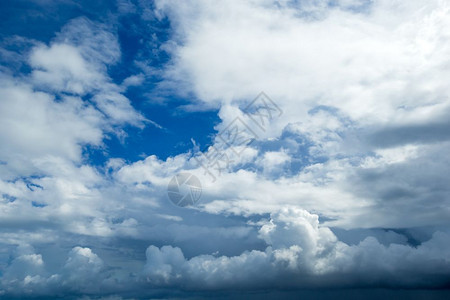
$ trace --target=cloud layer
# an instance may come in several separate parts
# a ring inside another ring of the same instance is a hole
[[[82,16],[67,20],[48,42],[13,35],[1,43],[0,102],[0,296],[13,297],[185,297],[225,291],[267,291],[334,288],[448,289],[450,268],[449,200],[449,96],[450,6],[446,1],[324,1],[215,1],[177,1],[159,0],[151,3],[144,1],[117,1],[109,13],[98,18]],[[138,134],[150,125],[171,135],[147,116],[158,109],[188,115],[197,111],[216,110],[221,122],[209,125],[217,130],[209,145],[194,144],[174,156],[158,157],[150,153],[137,160],[109,155],[107,140],[117,139],[126,150],[128,134]],[[167,198],[167,184],[178,172],[189,172],[199,178],[203,189],[200,204],[193,208],[177,208]],[[261,127],[247,113],[247,106],[262,90],[278,106]],[[229,146],[223,139],[232,124],[249,129],[253,142]],[[218,150],[230,158],[223,167],[206,169],[197,162],[214,157]],[[140,36],[135,46],[129,41],[124,31]],[[122,65],[131,52],[136,54],[129,67]],[[170,24],[162,35],[155,24]]]

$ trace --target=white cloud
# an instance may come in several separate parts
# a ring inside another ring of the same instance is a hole
[[[267,151],[269,152],[265,152],[263,156],[258,159],[260,160],[256,162],[257,164],[262,165],[263,169],[263,173],[267,175],[272,174],[277,174],[283,173],[283,166],[285,166],[291,159],[291,157],[284,151]]]
[[[439,173],[431,171],[422,177],[418,162],[424,169],[435,170],[430,166],[448,166],[446,150],[448,138],[448,85],[444,78],[448,78],[449,5],[444,1],[352,1],[340,1],[335,6],[326,1],[291,2],[251,1],[219,1],[213,7],[206,1],[193,1],[182,4],[162,0],[156,2],[159,13],[167,15],[173,23],[174,33],[171,63],[165,68],[166,84],[177,82],[181,94],[194,93],[206,106],[215,105],[220,107],[219,117],[224,121],[216,127],[223,130],[237,115],[247,121],[238,108],[243,107],[263,89],[281,108],[284,115],[273,120],[266,132],[258,131],[259,143],[251,145],[251,150],[259,155],[238,157],[216,185],[205,190],[205,209],[210,212],[228,212],[247,215],[272,212],[282,205],[297,205],[332,219],[331,224],[349,227],[423,226],[447,223],[441,211],[447,211],[449,195]],[[287,154],[276,168],[269,157],[275,152]],[[413,149],[413,153],[395,154],[395,149]],[[423,207],[427,207],[427,217],[423,213]],[[376,186],[369,181],[376,177]],[[440,162],[434,165],[432,157]],[[390,200],[397,198],[394,206]]]
[[[328,1],[219,1],[213,5],[206,1],[157,1],[155,15],[168,16],[175,32],[166,46],[173,58],[164,70],[163,88],[174,86],[181,95],[195,95],[202,103],[189,103],[191,108],[219,107],[221,122],[215,129],[222,130],[238,116],[247,123],[252,121],[240,110],[263,89],[283,109],[283,116],[273,120],[267,131],[258,130],[258,138],[214,182],[187,152],[160,161],[154,154],[132,164],[121,158],[111,158],[102,170],[88,164],[82,154],[85,146],[101,147],[106,134],[119,133],[126,123],[142,128],[149,121],[134,109],[124,92],[130,86],[142,84],[143,75],[130,76],[118,85],[108,76],[108,68],[120,60],[121,51],[113,28],[81,18],[70,21],[50,43],[34,45],[28,58],[32,73],[18,77],[3,75],[0,87],[0,224],[0,243],[6,247],[0,254],[1,293],[45,294],[55,291],[97,294],[107,291],[145,290],[149,287],[172,287],[199,290],[241,288],[380,286],[410,287],[415,286],[437,287],[448,284],[450,238],[445,228],[448,224],[450,192],[446,176],[449,166],[448,102],[449,6],[445,1],[343,1],[331,7]],[[198,208],[181,210],[170,205],[165,191],[172,176],[181,171],[189,171],[201,179],[204,194]],[[9,260],[5,254],[18,244],[33,244],[41,248],[21,250]],[[121,14],[136,12],[131,2],[119,1]],[[397,228],[414,231],[418,227],[427,233],[411,237]],[[344,244],[342,228],[349,229],[345,238],[354,243]],[[148,244],[146,260],[141,255]],[[391,228],[387,233],[376,227]]]
[[[54,156],[78,163],[82,160],[82,150],[84,146],[102,147],[103,138],[109,133],[120,132],[116,126],[130,124],[142,128],[147,120],[131,106],[129,99],[122,95],[122,88],[112,82],[107,73],[107,65],[116,63],[120,57],[120,48],[116,37],[103,25],[92,22],[85,18],[78,18],[69,22],[49,45],[39,44],[30,50],[29,61],[32,71],[29,77],[14,78],[7,75],[2,75],[2,83],[0,88],[1,106],[1,125],[0,138],[3,146],[0,151],[2,162],[8,162],[0,165],[8,179],[18,174],[22,175],[39,174],[39,170],[36,166],[37,161]]]
[[[65,97],[57,103],[52,95],[41,92],[35,92],[30,84],[16,83],[11,78],[4,78],[0,89],[1,103],[1,121],[0,137],[2,145],[1,152],[2,160],[9,163],[0,167],[7,170],[5,176],[9,172],[25,175],[36,171],[33,167],[33,160],[44,157],[54,156],[80,162],[82,146],[88,144],[100,147],[103,137],[104,120],[100,112],[77,97]]]
[[[103,261],[89,248],[75,247],[70,251],[69,256],[64,268],[67,272],[69,279],[75,283],[79,284],[80,280],[85,281],[89,281],[95,278],[104,266]]]
[[[284,209],[272,215],[270,222],[260,228],[261,237],[270,245],[265,251],[250,251],[234,257],[203,255],[186,259],[180,249],[169,246],[159,248],[151,246],[146,250],[147,260],[144,272],[149,282],[155,285],[182,285],[188,288],[201,290],[231,288],[309,287],[330,286],[352,286],[357,278],[358,285],[368,286],[377,285],[386,285],[407,286],[417,284],[440,284],[446,281],[443,277],[435,282],[429,281],[439,263],[442,274],[448,274],[450,270],[450,257],[442,247],[448,247],[450,240],[448,234],[440,232],[434,234],[432,238],[417,248],[393,243],[387,247],[382,245],[373,237],[367,238],[357,245],[349,246],[337,240],[336,236],[326,227],[319,226],[316,215],[312,215],[305,211],[296,209]],[[398,274],[392,277],[394,269]]]
[[[131,86],[136,86],[141,85],[145,78],[143,74],[139,74],[137,75],[133,75],[126,78],[124,80],[122,83],[122,87],[123,85],[126,89],[127,88]]]
[[[31,66],[37,69],[32,74],[35,84],[52,88],[58,91],[64,91],[82,95],[96,87],[106,79],[94,67],[84,60],[79,51],[75,46],[64,44],[56,44],[49,47],[43,45],[35,49],[32,53],[30,59]]]
[[[448,68],[439,68],[447,62],[448,52],[446,45],[449,33],[445,26],[449,9],[445,1],[411,1],[407,3],[382,1],[368,3],[370,13],[359,13],[354,11],[328,7],[325,0],[309,4],[325,11],[322,17],[311,21],[301,15],[308,11],[303,2],[296,8],[294,3],[288,3],[280,8],[268,1],[219,1],[213,7],[202,1],[194,1],[180,5],[172,1],[157,1],[158,7],[174,21],[175,32],[179,34],[178,47],[174,50],[172,64],[166,71],[168,80],[187,82],[179,87],[188,88],[204,102],[227,103],[251,99],[263,90],[281,105],[285,112],[280,124],[273,126],[284,126],[290,122],[297,122],[307,117],[307,111],[319,105],[333,106],[361,125],[397,122],[420,115],[422,111],[434,108],[434,114],[438,114],[441,106],[448,107],[447,95],[448,87],[444,79],[448,74]]]

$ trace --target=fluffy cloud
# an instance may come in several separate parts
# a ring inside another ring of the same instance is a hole
[[[2,278],[2,285],[13,291],[20,286],[23,290],[21,294],[33,294],[50,295],[56,291],[63,293],[70,291],[98,294],[103,290],[109,293],[119,293],[126,287],[133,287],[144,294],[147,287],[158,288],[176,287],[182,289],[203,291],[221,289],[253,289],[282,288],[352,287],[356,286],[375,287],[384,286],[409,287],[413,286],[436,287],[446,284],[450,269],[450,256],[446,250],[450,242],[450,236],[444,232],[437,232],[427,241],[416,247],[395,243],[383,246],[375,237],[368,237],[354,245],[349,245],[338,240],[330,229],[321,225],[318,220],[318,216],[296,208],[283,208],[279,212],[271,214],[270,219],[258,221],[259,238],[266,243],[266,250],[248,250],[237,256],[198,255],[187,259],[180,248],[171,246],[149,246],[146,251],[146,262],[141,262],[140,269],[133,277],[126,274],[129,269],[111,268],[96,254],[89,248],[76,246],[70,250],[65,261],[55,274],[48,270],[41,254],[36,254],[34,249],[25,247],[20,248],[16,256],[7,267]]]
[[[53,91],[69,93],[82,96],[88,93],[94,94],[93,100],[101,111],[109,117],[108,121],[114,124],[130,123],[137,126],[142,126],[145,118],[134,110],[127,98],[122,95],[123,89],[113,83],[107,74],[107,67],[116,63],[120,58],[121,53],[117,38],[105,25],[92,22],[85,18],[78,18],[68,23],[61,31],[50,46],[40,45],[33,49],[30,55],[30,64],[34,69],[31,75],[33,83],[41,88],[47,88]]]
[[[204,255],[186,259],[180,249],[169,246],[158,248],[151,246],[146,250],[147,261],[144,271],[150,284],[182,286],[189,289],[201,289],[291,287],[348,286],[356,285],[363,286],[438,286],[446,283],[445,275],[450,273],[450,258],[445,248],[449,246],[450,236],[446,233],[438,232],[428,241],[416,248],[407,245],[395,244],[384,246],[371,236],[356,245],[350,246],[337,240],[336,236],[326,227],[319,226],[318,217],[303,210],[286,208],[272,215],[269,221],[259,228],[260,236],[270,246],[264,251],[249,251],[234,257]],[[438,278],[434,277],[437,268],[441,271]]]
[[[116,124],[130,124],[142,127],[146,119],[132,107],[129,100],[121,94],[122,88],[114,84],[106,73],[107,64],[114,64],[120,58],[120,50],[116,37],[105,28],[84,18],[79,18],[68,23],[49,46],[41,44],[31,49],[29,60],[32,71],[29,77],[16,78],[3,74],[0,95],[2,99],[1,106],[1,130],[0,134],[2,162],[1,168],[13,178],[16,173],[22,176],[37,173],[35,160],[52,156],[64,158],[77,163],[81,162],[83,146],[90,145],[96,147],[102,146],[102,141],[107,133],[114,132]],[[90,102],[86,97],[87,92],[93,95]]]
[[[221,133],[238,117],[255,131],[257,139],[236,155],[214,180],[197,162],[199,148],[164,159],[152,155],[131,163],[125,158],[111,158],[102,166],[95,166],[84,150],[90,146],[101,150],[108,135],[125,136],[125,126],[143,127],[150,122],[126,96],[126,89],[142,84],[148,75],[130,75],[117,85],[108,72],[122,58],[116,28],[81,17],[68,22],[48,44],[29,40],[30,51],[12,56],[9,50],[1,53],[24,63],[30,71],[19,76],[7,71],[0,77],[0,246],[1,295],[95,295],[110,294],[166,296],[160,289],[195,290],[307,288],[324,287],[447,287],[450,270],[448,219],[450,192],[446,174],[449,167],[448,77],[449,5],[443,1],[241,1],[187,1],[182,3],[160,0],[151,5],[119,0],[118,10],[124,17],[139,13],[142,20],[168,17],[173,30],[164,48],[172,58],[157,75],[163,75],[157,89],[194,99],[186,107],[192,110],[216,107],[222,123],[215,124],[218,132],[206,154],[219,150],[233,152],[221,142]],[[167,183],[180,171],[194,173],[203,184],[200,206],[189,209],[176,208],[167,199]],[[263,89],[281,108],[282,114],[270,121],[270,126],[262,130],[244,113],[246,106]]]
[[[0,243],[6,251],[14,249],[15,245],[56,243],[53,247],[48,246],[51,256],[56,253],[48,265],[44,262],[48,253],[38,254],[32,251],[16,256],[10,263],[7,255],[1,257],[2,289],[9,294],[25,293],[31,295],[54,289],[55,293],[66,285],[73,286],[73,291],[89,287],[99,262],[90,251],[76,248],[71,254],[66,266],[59,265],[59,270],[52,274],[46,267],[53,270],[62,256],[59,241],[68,247],[73,247],[73,241],[62,241],[72,234],[81,235],[109,236],[117,229],[121,234],[129,236],[135,234],[136,221],[132,218],[115,217],[115,213],[106,213],[114,199],[108,203],[108,197],[102,196],[109,184],[103,174],[86,161],[85,147],[104,148],[103,141],[108,135],[123,134],[121,127],[129,125],[143,127],[147,120],[132,107],[128,98],[123,95],[125,88],[115,84],[108,74],[108,67],[119,61],[121,53],[117,38],[110,27],[80,17],[67,23],[48,45],[31,41],[29,51],[22,51],[20,59],[28,64],[30,71],[25,74],[16,75],[9,71],[1,74],[0,95],[0,206],[1,224]]]
[[[350,227],[401,227],[445,224],[449,196],[440,167],[448,168],[447,150],[448,132],[448,85],[443,78],[448,77],[448,4],[443,1],[408,1],[339,1],[332,4],[327,1],[278,2],[264,1],[233,2],[220,1],[212,7],[203,1],[192,1],[181,5],[162,0],[156,2],[158,11],[173,20],[175,47],[171,47],[173,59],[166,69],[166,80],[179,84],[181,94],[194,93],[203,105],[220,107],[219,115],[223,122],[216,127],[220,132],[238,116],[250,124],[241,111],[251,99],[263,90],[281,107],[284,115],[271,121],[269,129],[264,132],[255,128],[260,140],[252,144],[245,155],[236,158],[219,183],[206,192],[205,208],[211,212],[227,211],[237,214],[270,213],[279,205],[297,205],[333,220],[334,225]],[[392,160],[391,155],[410,155],[400,160]],[[404,153],[405,149],[414,149],[414,153]],[[241,182],[241,188],[229,188]],[[423,169],[431,171],[424,175]]]
[[[61,268],[61,273],[51,274],[47,269],[41,254],[35,254],[33,249],[29,249],[30,254],[21,254],[12,260],[1,279],[2,286],[5,290],[0,290],[1,295],[7,292],[13,295],[53,295],[59,291],[73,291],[78,292],[82,290],[99,293],[100,284],[108,285],[104,282],[107,278],[104,268],[103,261],[88,248],[74,247],[69,253],[66,263]]]
[[[79,97],[66,97],[57,103],[51,95],[41,92],[34,92],[31,85],[15,82],[10,79],[5,79],[2,83],[1,92],[1,121],[2,157],[7,164],[0,167],[7,171],[23,175],[33,173],[33,160],[45,157],[54,156],[80,162],[83,145],[89,144],[100,147],[103,137],[102,125],[103,121],[101,114],[91,106],[85,104]]]
[[[447,47],[440,48],[435,45],[445,45],[449,33],[444,29],[448,7],[443,1],[434,1],[424,4],[420,1],[412,1],[402,5],[402,11],[396,9],[396,5],[389,5],[387,1],[377,1],[369,4],[370,14],[327,8],[323,16],[313,21],[306,21],[291,4],[277,8],[271,2],[222,2],[212,7],[201,1],[178,6],[170,1],[160,1],[159,6],[176,20],[177,29],[183,33],[182,43],[175,51],[174,67],[168,71],[171,78],[191,80],[192,87],[202,101],[222,101],[254,97],[262,89],[280,103],[298,119],[305,115],[308,107],[312,108],[318,104],[327,105],[338,108],[355,119],[369,121],[381,121],[393,118],[404,119],[396,114],[398,106],[419,108],[425,104],[441,104],[445,99],[437,99],[437,92],[445,92],[446,86],[444,80],[433,80],[449,70],[436,67],[447,60],[446,55]],[[412,95],[409,86],[414,86],[414,94],[422,93],[424,99],[406,99],[400,95]],[[427,92],[427,85],[432,79],[435,86]],[[411,17],[410,11],[422,10]],[[431,80],[429,72],[435,73]]]

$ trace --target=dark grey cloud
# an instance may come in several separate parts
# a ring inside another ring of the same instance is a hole
[[[415,124],[382,128],[368,135],[367,139],[369,144],[370,145],[376,148],[385,148],[399,146],[407,144],[420,144],[441,143],[450,140],[450,122],[446,120],[438,122],[434,121],[424,124]]]

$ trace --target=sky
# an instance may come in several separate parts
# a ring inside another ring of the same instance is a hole
[[[443,0],[245,0],[212,1],[130,0],[103,1],[5,0],[0,2],[0,299],[262,299],[355,299],[359,298],[446,299],[450,296],[450,39],[450,2]]]

